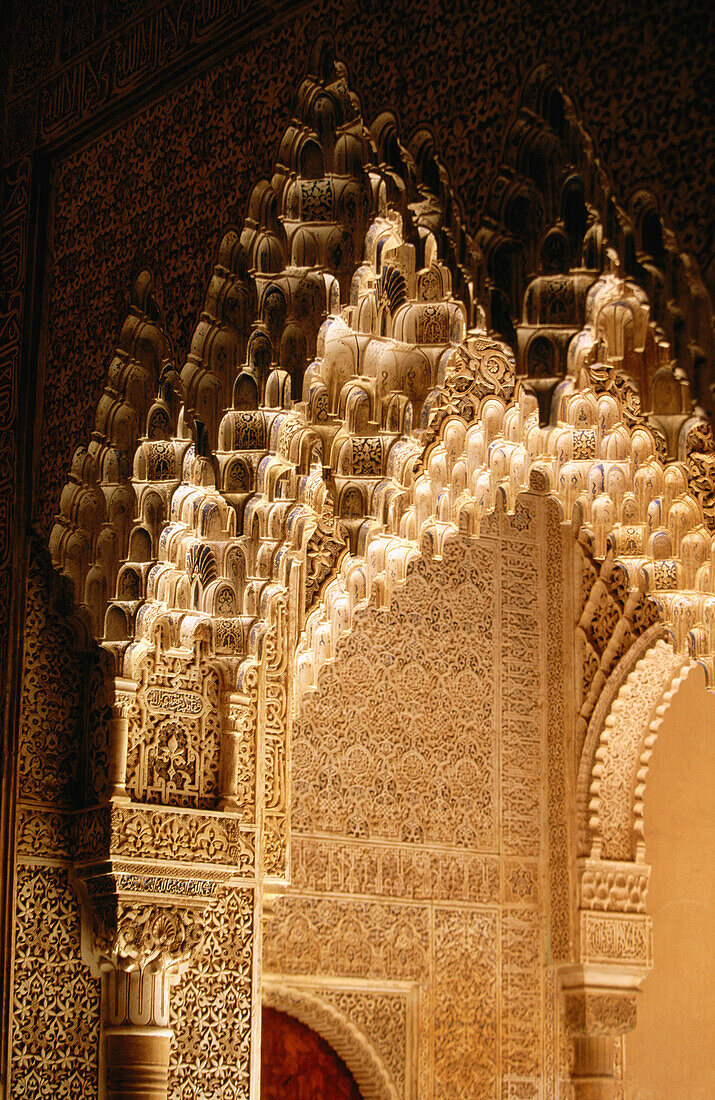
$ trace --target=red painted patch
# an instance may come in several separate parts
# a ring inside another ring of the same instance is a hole
[[[264,1006],[262,1015],[261,1078],[261,1100],[361,1100],[361,1095],[350,1071],[326,1041],[305,1025],[286,1013]]]

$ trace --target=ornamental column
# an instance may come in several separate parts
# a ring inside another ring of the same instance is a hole
[[[127,971],[112,969],[104,972],[102,994],[103,1005],[102,1036],[106,1069],[106,1100],[165,1100],[167,1095],[169,1057],[172,1031],[169,1025],[169,975],[167,971]]]
[[[129,903],[120,901],[110,906],[94,906],[93,954],[102,974],[102,1029],[101,1038],[107,1100],[166,1100],[168,1091],[168,1067],[172,1033],[169,1018],[170,990],[202,941],[202,909],[159,903]]]
[[[177,1012],[178,1063],[172,1060],[171,995],[176,982],[204,983],[209,1001],[228,971],[236,974],[248,1015],[260,1011],[260,998],[253,993],[253,902],[256,888],[255,729],[257,678],[243,677],[240,692],[222,692],[223,683],[232,679],[206,657],[204,639],[191,646],[172,650],[168,659],[160,648],[151,651],[136,680],[115,678],[114,715],[92,789],[94,803],[76,815],[73,828],[73,880],[83,910],[83,955],[102,984],[100,1063],[103,1095],[109,1100],[167,1100],[170,1070],[195,1080],[201,1072],[198,1051],[207,1030],[215,1025],[205,1004],[196,1008],[196,1020]],[[248,1074],[249,1042],[245,1048],[220,1057],[211,1086],[218,1097],[231,1071]],[[234,916],[240,923],[236,929],[227,924]],[[190,1055],[187,1049],[193,1038],[196,1046]]]
[[[616,1075],[616,1043],[621,1036],[634,1028],[636,1021],[636,990],[582,986],[565,991],[566,1026],[573,1044],[572,1086],[575,1100],[615,1100],[620,1082]]]
[[[621,1084],[616,1060],[617,1042],[636,1025],[637,999],[641,985],[652,966],[652,932],[650,919],[645,912],[649,867],[641,863],[606,861],[592,858],[580,861],[580,902],[577,927],[578,963],[562,968],[560,977],[565,1009],[565,1024],[573,1052],[572,1084],[575,1100],[616,1100]]]

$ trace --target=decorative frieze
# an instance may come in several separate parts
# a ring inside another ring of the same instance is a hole
[[[651,922],[649,917],[640,915],[622,914],[610,916],[592,912],[582,912],[580,928],[582,962],[589,963],[619,964],[626,967],[649,968],[652,964],[652,942]]]
[[[498,857],[466,853],[458,849],[442,852],[426,847],[318,838],[295,834],[292,843],[292,885],[298,890],[310,893],[365,895],[421,900],[449,900],[486,904],[498,902],[500,894],[500,861]],[[533,865],[513,860],[505,872],[505,889],[511,891],[513,881],[522,899],[533,900],[536,887]]]
[[[73,828],[75,861],[80,864],[113,857],[127,859],[198,864],[223,865],[243,874],[249,874],[253,871],[254,851],[253,832],[240,824],[236,816],[222,813],[207,813],[134,806],[112,805],[86,811],[76,817]]]

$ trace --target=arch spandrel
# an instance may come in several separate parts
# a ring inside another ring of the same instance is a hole
[[[542,561],[532,585],[543,627],[545,728],[538,752],[550,777],[544,796],[551,959],[602,975],[641,973],[649,964],[647,919],[640,909],[624,942],[646,944],[641,955],[580,957],[569,815],[603,769],[625,675],[669,650],[676,668],[696,659],[712,678],[715,649],[712,436],[692,406],[694,348],[701,337],[696,284],[680,289],[682,359],[671,365],[670,317],[654,282],[667,286],[680,259],[667,233],[661,251],[656,212],[630,226],[552,72],[542,69],[530,80],[490,191],[489,217],[473,242],[460,223],[459,205],[426,131],[403,147],[392,118],[383,115],[374,138],[364,126],[340,68],[326,55],[300,88],[297,123],[286,130],[273,177],[255,186],[244,226],[226,231],[184,368],[178,369],[143,276],[112,362],[90,445],[76,453],[50,544],[56,566],[72,581],[76,605],[113,663],[109,694],[113,700],[106,783],[79,816],[74,843],[75,878],[94,922],[93,949],[106,967],[123,969],[127,957],[153,961],[171,982],[190,956],[204,960],[181,978],[187,1003],[222,985],[205,952],[229,941],[225,907],[238,883],[244,900],[243,939],[229,948],[245,988],[259,989],[261,962],[252,923],[265,894],[286,890],[299,845],[292,829],[291,723],[371,616],[376,629],[425,562],[451,561],[456,539],[499,544],[499,570],[528,571],[528,530],[538,515]],[[477,906],[463,927],[447,906],[438,928],[458,986],[458,941],[487,942],[491,918]],[[590,988],[572,995],[573,1032],[588,1039],[598,996]],[[503,871],[504,891],[493,904],[525,906],[527,875]],[[525,604],[499,630],[524,654]],[[538,935],[527,918],[514,916],[514,944]],[[636,737],[624,768],[637,776],[643,750]],[[420,844],[419,830],[407,819],[397,844]],[[484,854],[494,842],[487,829],[469,840]],[[505,945],[510,982],[526,979]],[[503,841],[508,832],[502,801],[493,826]],[[485,981],[505,982],[482,952]],[[634,781],[627,810],[632,819],[643,790]],[[146,929],[147,943],[134,943],[132,926]],[[515,769],[528,769],[530,756],[522,747]],[[247,1069],[249,1040],[234,1057]],[[171,1074],[190,1054],[174,1050]],[[631,232],[643,246],[633,264]]]

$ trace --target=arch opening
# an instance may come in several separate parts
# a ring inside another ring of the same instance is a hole
[[[328,1096],[334,1100],[364,1100],[355,1080],[345,1063],[324,1038],[306,1024],[288,1013],[264,1004],[262,1011],[261,1077],[261,1100],[325,1100]]]
[[[678,688],[662,720],[650,763],[644,798],[644,823],[647,861],[651,865],[647,908],[653,922],[654,968],[643,985],[635,1030],[626,1037],[626,1100],[666,1100],[677,1095],[702,1100],[715,1092],[715,1044],[711,1026],[715,1011],[715,970],[712,954],[704,947],[715,939],[715,826],[712,813],[715,767],[712,732],[715,728],[715,698],[706,689],[702,669],[694,669]]]

